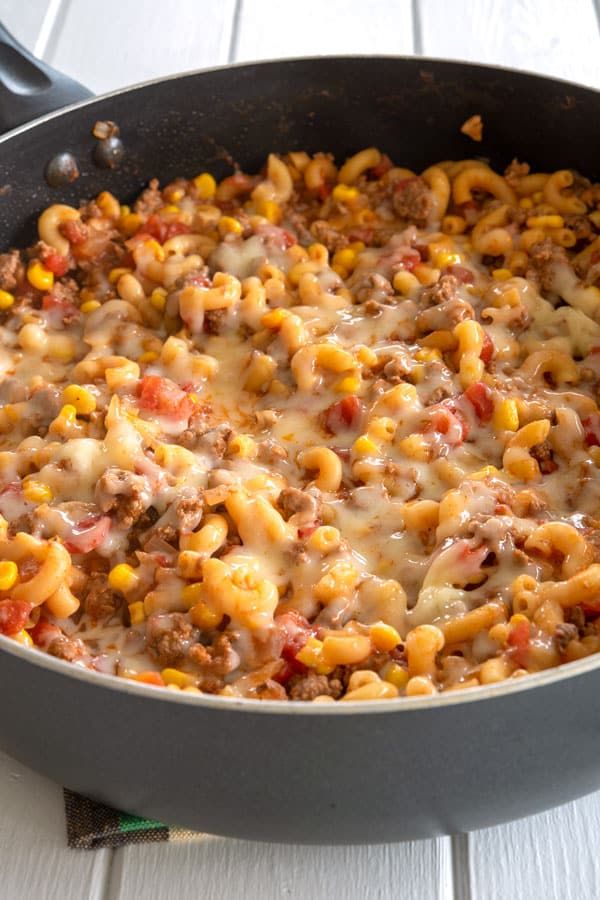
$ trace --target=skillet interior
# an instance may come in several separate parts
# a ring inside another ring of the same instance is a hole
[[[101,679],[71,679],[67,666],[31,665],[25,653],[0,653],[2,746],[28,764],[75,789],[131,811],[221,833],[272,840],[339,842],[396,840],[489,825],[563,801],[600,785],[592,707],[600,675],[593,664],[573,669],[573,676],[542,680],[534,690],[499,692],[476,703],[458,702],[383,708],[374,716],[360,713],[279,716],[277,710],[246,711],[242,717],[234,705],[170,703],[151,694],[107,689]],[[520,73],[463,64],[423,60],[361,57],[273,62],[192,74],[94,100],[0,140],[0,245],[23,244],[34,239],[36,216],[51,201],[75,202],[107,188],[124,200],[134,196],[151,176],[166,180],[210,168],[217,176],[230,172],[232,159],[250,171],[260,168],[269,150],[331,150],[340,156],[376,144],[400,164],[420,168],[439,159],[480,155],[503,167],[516,155],[542,169],[572,166],[592,177],[599,175],[593,131],[599,96],[589,89]],[[128,156],[117,171],[98,170],[92,163],[92,124],[100,118],[118,121]],[[82,176],[68,188],[50,189],[43,180],[44,165],[53,154],[68,149],[78,157]],[[461,122],[476,112],[485,118],[484,142],[477,146],[458,132]]]

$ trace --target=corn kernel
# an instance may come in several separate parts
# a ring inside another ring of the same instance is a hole
[[[111,269],[108,275],[108,279],[110,284],[114,284],[118,281],[120,277],[126,274],[130,274],[133,270],[128,267],[118,267]]]
[[[344,267],[334,262],[331,266],[332,271],[334,271],[342,280],[346,280],[349,276],[349,271]]]
[[[351,204],[358,198],[359,193],[357,189],[344,184],[337,184],[332,191],[332,198],[336,203]]]
[[[406,270],[400,270],[394,275],[393,282],[393,286],[395,291],[403,296],[408,296],[413,291],[420,286],[419,280],[410,272]]]
[[[209,200],[214,196],[217,186],[215,179],[210,173],[205,172],[195,177],[193,180],[199,198],[203,200]]]
[[[140,581],[139,577],[131,566],[125,563],[120,563],[113,567],[108,574],[108,583],[113,590],[123,593],[129,593],[137,587]]]
[[[360,456],[367,456],[378,455],[380,451],[376,443],[367,435],[362,435],[354,441],[353,450],[354,453]]]
[[[430,457],[430,448],[423,436],[415,433],[408,436],[398,442],[398,449],[410,458],[414,458],[423,461],[428,461]]]
[[[378,357],[375,351],[364,345],[359,345],[356,349],[356,356],[358,361],[363,365],[371,368],[377,365]]]
[[[119,212],[120,210],[120,216],[124,216],[129,215],[131,211],[130,206],[123,204],[124,205],[120,205]]]
[[[500,268],[492,270],[492,276],[495,280],[499,281],[503,281],[507,280],[512,277],[513,274],[511,270],[507,268]]]
[[[457,265],[461,263],[461,258],[460,254],[451,251],[445,248],[430,248],[430,258],[434,267],[441,269],[446,268],[453,265]]]
[[[422,362],[433,362],[442,360],[442,354],[438,348],[423,348],[415,353],[414,356],[415,360]]]
[[[510,398],[506,398],[499,401],[495,406],[493,413],[493,425],[498,430],[507,430],[515,432],[519,427],[519,417],[517,404],[515,400]]]
[[[358,392],[361,386],[361,379],[356,375],[349,375],[338,382],[335,386],[336,392],[354,394]]]
[[[76,384],[71,384],[64,389],[62,393],[62,401],[64,404],[71,405],[75,408],[77,414],[87,416],[96,410],[96,400],[94,396],[88,389]]]
[[[18,568],[15,562],[8,560],[0,562],[0,591],[9,591],[15,584],[18,577]]]
[[[10,637],[14,640],[22,645],[30,647],[33,646],[33,640],[29,634],[25,629],[23,629]]]
[[[241,235],[243,228],[240,222],[231,216],[222,216],[218,223],[218,229],[221,236],[225,236],[229,234]]]
[[[355,268],[357,260],[357,253],[349,247],[347,247],[337,251],[334,255],[332,262],[334,264],[342,267],[351,272]]]
[[[256,202],[256,210],[257,214],[265,218],[273,224],[279,224],[282,217],[282,211],[279,205],[275,201],[266,199],[261,199]]]
[[[23,484],[23,496],[27,502],[40,504],[41,503],[47,503],[51,501],[53,497],[52,490],[47,485],[32,479],[28,479]]]
[[[9,308],[13,305],[14,301],[14,295],[9,292],[4,290],[0,290],[0,310],[4,310]]]
[[[143,601],[138,601],[128,605],[128,607],[130,618],[130,622],[132,625],[141,624],[146,618],[144,605]]]
[[[152,291],[150,298],[150,303],[156,310],[161,311],[165,309],[167,300],[167,292],[164,288],[158,287]]]
[[[381,673],[383,680],[393,685],[399,690],[404,690],[409,679],[408,671],[396,662],[391,662],[385,666]]]
[[[383,622],[377,622],[370,626],[369,634],[371,641],[377,650],[385,652],[389,652],[401,643],[401,636],[394,627]]]
[[[205,631],[209,631],[215,629],[220,623],[223,617],[222,614],[213,610],[204,602],[200,601],[193,606],[190,610],[190,617],[193,624]],[[186,587],[183,592],[185,598]]]
[[[167,215],[176,214],[180,212],[179,207],[172,203],[171,203],[162,207],[158,212],[162,215]]]
[[[154,351],[145,351],[138,359],[138,363],[147,364],[154,362],[159,358],[159,354]]]
[[[43,291],[47,291],[51,289],[54,283],[54,274],[42,264],[39,260],[30,261],[27,271],[27,278],[31,285],[38,290]]]
[[[131,236],[137,232],[142,223],[142,217],[137,213],[128,212],[122,215],[121,216],[118,222],[119,229],[127,236]]]
[[[182,200],[185,195],[185,191],[180,188],[170,191],[169,198],[173,203],[178,203]]]
[[[309,637],[306,643],[296,655],[296,659],[300,662],[309,667],[316,667],[321,660],[323,646],[323,642],[313,637]]]
[[[167,686],[174,685],[182,689],[186,687],[195,685],[195,680],[193,676],[189,674],[173,668],[166,668],[162,670],[161,675],[164,681]]]
[[[61,409],[58,417],[70,423],[74,423],[76,421],[77,411],[75,407],[71,404],[65,404]]]
[[[533,208],[533,204],[532,200],[528,197],[523,197],[519,202],[519,206],[523,209],[528,210]]]
[[[99,308],[100,308],[101,304],[98,300],[88,300],[81,305],[80,309],[83,314],[88,314],[94,311]]]

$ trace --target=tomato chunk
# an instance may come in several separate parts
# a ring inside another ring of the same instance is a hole
[[[33,608],[33,604],[23,601],[7,599],[0,601],[0,633],[6,635],[12,635],[17,633],[23,629]]]
[[[65,542],[65,547],[72,553],[87,553],[92,551],[102,544],[109,532],[111,525],[111,521],[110,517],[97,514],[89,516],[74,525],[72,530],[72,534]]]
[[[53,639],[60,636],[62,632],[60,628],[44,619],[40,619],[33,628],[29,629],[29,634],[36,645],[46,649]]]
[[[448,266],[443,270],[445,274],[449,274],[455,277],[459,281],[464,284],[469,284],[474,282],[475,278],[474,273],[468,268],[458,264],[453,264]]]
[[[76,219],[74,220],[69,220],[61,224],[60,231],[69,242],[70,244],[75,245],[81,244],[85,242],[87,238],[89,229],[81,220]]]
[[[600,446],[600,414],[596,413],[593,413],[582,421],[585,434],[585,440],[588,446]]]
[[[69,268],[69,261],[67,257],[52,249],[42,254],[42,260],[45,267],[58,277],[65,275]]]
[[[495,347],[493,342],[489,335],[484,332],[484,337],[482,349],[480,354],[480,358],[485,365],[489,363],[492,358],[495,351]]]
[[[174,382],[167,378],[154,375],[146,375],[141,380],[139,388],[139,404],[142,409],[158,413],[158,414],[188,420],[195,405],[188,395]]]
[[[475,382],[465,390],[464,395],[472,405],[479,421],[484,423],[490,421],[492,416],[494,407],[491,390],[487,385],[482,382]]]
[[[144,224],[139,228],[138,235],[147,234],[154,238],[161,244],[176,235],[190,233],[191,229],[190,226],[178,221],[169,222],[165,221],[155,214],[152,214]]]
[[[464,416],[457,408],[453,399],[442,402],[439,406],[432,408],[429,418],[422,430],[426,433],[432,431],[444,436],[445,442],[451,446],[458,446],[466,440],[469,432],[469,426]]]
[[[364,406],[356,395],[349,395],[335,402],[325,409],[323,413],[323,423],[326,430],[332,434],[336,434],[341,431],[357,428],[364,413]]]
[[[511,646],[513,659],[521,666],[526,667],[528,662],[528,653],[531,634],[530,624],[528,620],[523,620],[512,626],[508,638],[508,644]]]
[[[275,627],[281,632],[284,639],[284,643],[281,653],[281,658],[285,661],[285,665],[275,677],[278,682],[284,684],[294,674],[306,673],[307,669],[305,665],[296,659],[296,655],[304,646],[309,637],[314,634],[315,630],[305,618],[294,610],[279,615],[275,619]]]

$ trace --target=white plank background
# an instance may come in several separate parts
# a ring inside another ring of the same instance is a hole
[[[347,848],[310,848],[255,844],[206,836],[193,844],[132,846],[113,851],[71,851],[66,848],[61,788],[0,754],[0,897],[33,900],[193,900],[259,900],[320,898],[430,900],[592,900],[600,897],[600,794],[596,794],[543,815],[472,834],[410,844]],[[127,0],[0,0],[0,16],[9,29],[37,54],[97,92],[180,71],[238,60],[323,53],[402,53],[457,58],[528,69],[600,87],[600,39],[597,8],[592,0],[347,0],[306,0],[300,5],[271,0]]]

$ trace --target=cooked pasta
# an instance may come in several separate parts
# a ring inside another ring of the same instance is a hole
[[[600,188],[571,170],[537,174],[515,160],[502,175],[478,160],[443,161],[415,175],[372,146],[337,164],[331,154],[270,154],[261,176],[236,172],[218,183],[210,173],[147,188],[130,208],[106,191],[79,209],[58,203],[41,212],[37,245],[0,254],[0,632],[21,644],[96,671],[180,691],[249,698],[327,702],[426,696],[518,677],[600,652]]]

